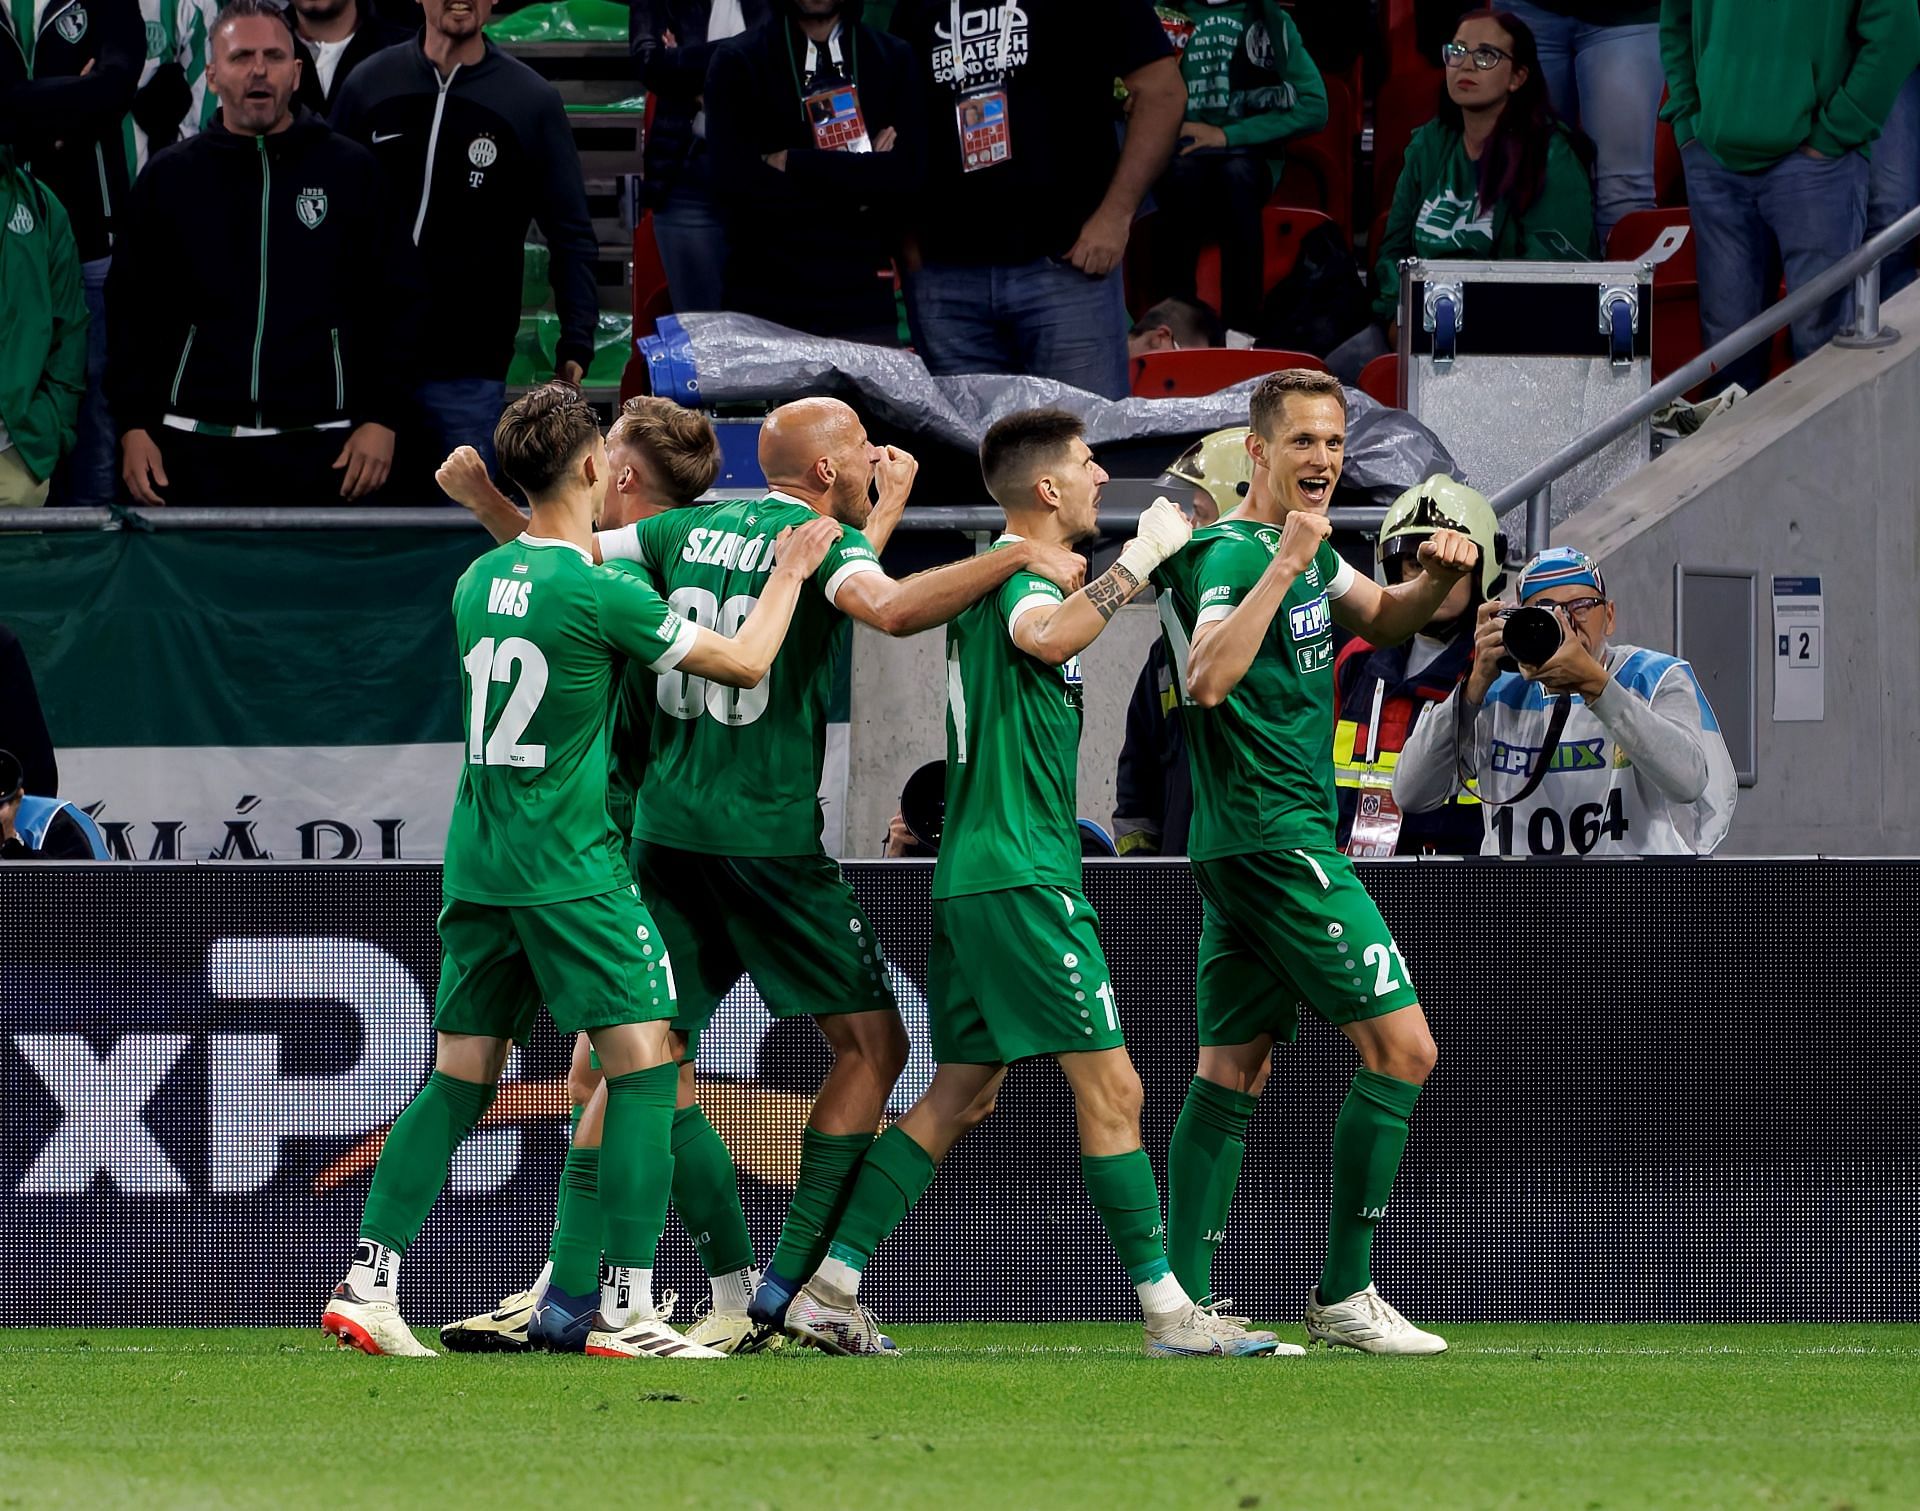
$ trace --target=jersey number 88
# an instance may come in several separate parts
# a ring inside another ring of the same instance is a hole
[[[707,679],[688,675],[676,670],[660,675],[657,684],[658,705],[672,717],[683,720],[696,720],[704,710],[722,724],[735,727],[752,724],[765,712],[769,701],[771,673],[755,688],[743,689],[711,684]],[[720,604],[712,592],[700,587],[679,587],[668,598],[669,607],[688,623],[733,637],[758,603],[754,596],[736,595]]]

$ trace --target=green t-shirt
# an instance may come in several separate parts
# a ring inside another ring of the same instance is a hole
[[[1162,629],[1183,703],[1180,715],[1192,765],[1193,811],[1187,851],[1194,860],[1305,846],[1333,847],[1337,810],[1332,751],[1334,729],[1333,640],[1329,601],[1346,593],[1354,574],[1329,545],[1322,544],[1311,566],[1292,583],[1247,674],[1222,704],[1206,709],[1186,699],[1189,650],[1196,629],[1227,616],[1257,586],[1282,538],[1277,527],[1236,519],[1195,531],[1188,547],[1154,572]]]
[[[947,629],[947,755],[945,812],[932,896],[940,898],[1039,884],[1079,889],[1081,865],[1076,799],[1077,758],[1082,722],[1082,687],[1078,656],[1054,667],[1020,650],[1012,638],[1014,623],[1029,610],[1062,602],[1061,589],[1035,574],[1017,571],[999,590],[966,609]]]
[[[657,672],[671,671],[693,646],[695,632],[638,576],[597,568],[586,553],[566,542],[524,535],[478,558],[455,585],[453,615],[463,686],[467,752],[450,821],[444,864],[444,890],[451,898],[496,905],[532,905],[596,895],[630,883],[608,807],[608,723],[612,686],[624,656]]]
[[[856,573],[881,570],[865,535],[847,527],[801,596],[785,641],[767,677],[754,690],[733,689],[675,672],[658,678],[647,763],[638,798],[635,838],[708,854],[766,857],[812,854],[821,849],[822,820],[818,799],[836,657],[846,652],[848,623],[832,604],[843,583]],[[764,498],[676,508],[598,538],[603,558],[636,560],[682,619],[732,636],[752,611],[773,564],[773,544],[782,530],[820,517],[804,502],[776,493]]]

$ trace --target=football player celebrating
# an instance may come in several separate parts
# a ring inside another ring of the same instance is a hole
[[[1244,1131],[1268,1075],[1274,1042],[1295,1039],[1303,1005],[1342,1030],[1362,1059],[1335,1125],[1331,1210],[1325,1267],[1306,1310],[1308,1340],[1380,1353],[1439,1353],[1445,1341],[1416,1328],[1383,1300],[1370,1282],[1371,1241],[1407,1141],[1410,1113],[1437,1053],[1400,951],[1346,856],[1335,847],[1336,802],[1332,756],[1334,620],[1376,644],[1404,641],[1434,616],[1455,582],[1475,568],[1479,550],[1459,532],[1438,529],[1418,547],[1423,573],[1386,589],[1352,571],[1330,547],[1327,510],[1342,467],[1347,401],[1337,378],[1290,369],[1268,376],[1253,392],[1247,447],[1255,469],[1249,496],[1156,573],[1163,630],[1183,700],[1182,718],[1192,762],[1194,808],[1188,848],[1205,909],[1196,988],[1200,1057],[1169,1151],[1169,1252],[1178,1280],[1197,1298],[1209,1295],[1214,1251],[1224,1232],[1244,1153]]]

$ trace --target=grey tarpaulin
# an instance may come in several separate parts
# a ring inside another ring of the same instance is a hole
[[[1246,422],[1248,396],[1258,379],[1201,397],[1107,400],[1056,381],[1026,376],[980,375],[933,377],[912,351],[807,335],[761,319],[733,313],[697,313],[661,319],[658,333],[639,342],[656,393],[690,405],[784,401],[800,394],[835,394],[856,403],[875,420],[971,450],[997,418],[1023,409],[1058,405],[1084,417],[1090,445],[1192,435]],[[1440,471],[1465,481],[1439,439],[1410,415],[1348,388],[1349,427],[1342,487],[1385,505],[1406,488]]]

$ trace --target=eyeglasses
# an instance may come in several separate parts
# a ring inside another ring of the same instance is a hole
[[[1469,57],[1476,71],[1489,71],[1495,68],[1503,61],[1511,61],[1511,54],[1489,44],[1481,44],[1471,48],[1457,41],[1450,41],[1442,45],[1440,51],[1443,67],[1451,69],[1464,67]]]
[[[1608,603],[1606,598],[1599,596],[1592,596],[1572,600],[1547,602],[1540,606],[1551,610],[1565,613],[1570,619],[1583,617]]]

